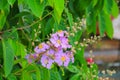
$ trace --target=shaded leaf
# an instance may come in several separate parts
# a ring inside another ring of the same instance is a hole
[[[7,79],[8,80],[17,80],[16,76],[14,74],[10,74]]]
[[[0,29],[1,31],[4,25],[6,20],[6,16],[4,11],[2,9],[0,12]]]
[[[79,80],[80,74],[79,73],[74,75],[69,79],[72,80]]]
[[[14,51],[12,45],[12,40],[10,39],[6,40],[2,40],[3,50],[4,66],[5,77],[6,77],[10,74],[13,67],[14,57]]]
[[[77,67],[73,65],[69,65],[67,68],[70,72],[74,73],[78,73],[79,72],[79,68],[78,70]]]
[[[107,33],[108,37],[112,38],[113,36],[113,31],[112,22],[110,18],[110,15],[105,13],[106,12],[102,11],[99,16],[99,25],[100,35],[103,36],[105,32]]]
[[[111,13],[113,4],[113,0],[104,0],[104,11],[110,14]]]
[[[67,11],[69,10],[66,8],[65,10],[67,14],[69,24],[72,30],[73,21],[73,17],[71,13]]]
[[[40,68],[41,76],[41,80],[50,80],[50,71],[47,69],[42,67]],[[47,77],[46,78],[46,76],[47,76]]]

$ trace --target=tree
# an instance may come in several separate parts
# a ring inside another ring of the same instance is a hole
[[[15,80],[47,80],[82,80],[86,79],[93,80],[97,80],[97,76],[93,76],[98,75],[97,68],[96,64],[91,64],[92,67],[90,68],[87,63],[84,57],[84,53],[85,45],[90,43],[82,41],[82,35],[89,36],[90,33],[96,34],[96,22],[100,23],[98,25],[98,29],[99,27],[100,36],[102,36],[106,33],[109,38],[112,38],[113,34],[113,29],[110,17],[111,15],[117,18],[118,12],[119,14],[118,7],[115,0],[62,0],[1,0],[0,3],[0,57],[0,79]],[[35,64],[35,62],[31,64],[28,64],[27,60],[25,58],[26,55],[34,52],[34,47],[40,43],[48,41],[49,39],[50,34],[58,31],[60,30],[64,30],[68,31],[69,35],[69,41],[73,48],[72,47],[74,54],[75,61],[72,65],[70,62],[69,66],[65,67],[59,67],[54,65],[51,69],[47,69],[42,66],[40,62],[40,64]],[[86,43],[84,44],[78,44],[82,42]],[[89,34],[84,34],[85,32],[85,31]],[[86,27],[86,29],[83,28]]]

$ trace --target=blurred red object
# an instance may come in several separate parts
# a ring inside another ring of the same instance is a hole
[[[89,64],[93,64],[94,62],[93,58],[90,58],[90,57],[86,59],[87,63]]]

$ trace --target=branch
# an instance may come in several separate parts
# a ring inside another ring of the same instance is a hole
[[[16,28],[16,30],[23,30],[29,28],[38,23],[51,14],[53,11],[52,11],[47,14],[42,18],[38,20],[27,26],[23,26],[23,27]],[[5,32],[9,32],[13,30],[11,29],[7,29],[9,30],[1,31],[0,34],[1,34]]]

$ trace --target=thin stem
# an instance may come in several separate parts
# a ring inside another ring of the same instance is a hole
[[[15,29],[17,30],[21,30],[29,28],[43,20],[45,18],[53,12],[52,10],[51,12],[50,12],[47,14],[42,18],[38,20],[27,26],[22,27],[18,28]],[[5,32],[8,32],[13,30],[11,29],[7,29],[9,30],[1,31],[0,34],[1,34]]]

